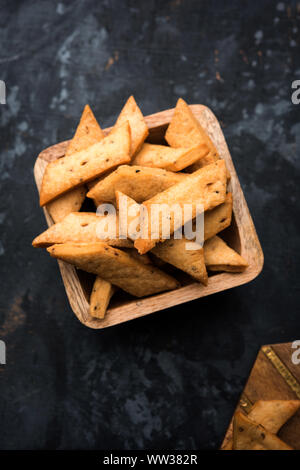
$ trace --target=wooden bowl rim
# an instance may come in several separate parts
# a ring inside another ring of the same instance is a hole
[[[130,300],[126,304],[108,309],[106,316],[103,320],[96,319],[90,316],[88,303],[78,277],[75,267],[58,260],[62,278],[71,308],[77,317],[84,325],[94,329],[101,329],[128,321],[193,300],[238,286],[249,282],[256,278],[262,270],[264,261],[263,252],[242,190],[222,131],[219,122],[211,110],[203,105],[196,104],[189,106],[197,118],[206,129],[214,141],[225,161],[231,175],[230,187],[233,194],[233,211],[241,240],[241,254],[248,260],[249,266],[243,273],[220,273],[211,277],[207,286],[203,286],[195,282],[177,289],[137,300]],[[34,166],[34,174],[36,183],[39,190],[43,174],[48,162],[56,158],[62,157],[69,141],[65,141],[46,148],[39,154]],[[167,126],[172,118],[174,108],[145,116],[150,132]],[[43,209],[48,226],[54,224],[45,206]],[[104,129],[105,134],[110,131],[111,127]]]

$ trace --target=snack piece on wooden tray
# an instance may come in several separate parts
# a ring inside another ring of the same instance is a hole
[[[211,210],[206,211],[204,214],[204,241],[212,237],[229,226],[230,226],[231,222],[232,214],[232,194],[228,193],[225,198],[225,202]],[[128,223],[128,226],[140,213],[140,205],[132,198],[120,191],[116,191],[116,197],[117,207],[119,210],[120,204],[120,198],[121,196],[126,199]],[[129,233],[128,238],[135,240]],[[195,224],[193,224],[193,230],[195,230]]]
[[[225,199],[225,201],[221,204],[213,209],[205,212],[204,217],[204,241],[212,237],[229,226],[230,226],[232,217],[232,205],[233,207],[232,193],[227,193]]]
[[[181,98],[179,98],[176,105],[173,116],[166,132],[165,138],[171,147],[190,147],[190,146],[204,143],[208,146],[209,150],[208,154],[194,163],[190,171],[195,171],[204,166],[215,162],[219,157],[217,149],[207,133],[203,128],[185,101]]]
[[[119,213],[120,229],[120,233],[125,237],[133,241],[140,237],[140,213],[141,205],[137,203],[134,199],[128,196],[120,191],[116,191],[115,195],[116,199],[116,203]],[[140,257],[145,255],[141,255],[136,251]]]
[[[121,125],[128,120],[130,126],[131,134],[131,146],[130,155],[133,156],[138,152],[149,133],[148,127],[140,110],[133,96],[130,96],[123,108],[116,122],[116,126]]]
[[[156,245],[151,251],[156,256],[168,263],[185,272],[198,281],[207,286],[208,278],[206,268],[204,261],[204,254],[203,249],[200,245],[198,249],[186,249],[192,243],[184,237],[180,239],[170,239]]]
[[[248,264],[244,259],[244,258],[231,248],[218,236],[214,236],[206,241],[204,244],[204,253],[205,263],[208,270],[213,271],[240,272],[244,271]]]
[[[100,141],[104,138],[104,134],[95,117],[89,105],[86,105],[82,114],[80,121],[73,138],[69,143],[66,151],[65,156],[69,156],[75,153],[83,150],[96,143]]]
[[[58,198],[47,204],[47,208],[55,224],[56,223],[62,221],[66,216],[72,212],[79,211],[85,199],[87,190],[84,186],[82,186],[71,190]]]
[[[101,216],[91,212],[74,212],[65,217],[61,222],[53,225],[33,240],[33,247],[46,247],[54,244],[70,242],[82,243],[94,243],[100,241],[104,241],[113,246],[124,247],[132,247],[132,242],[129,240],[119,238],[118,233],[118,216],[110,221],[109,220],[110,215],[106,216]],[[105,220],[107,221],[107,225],[103,223],[103,227],[100,223]],[[110,233],[110,228],[115,231],[111,232]]]
[[[176,184],[143,203],[149,221],[148,228],[148,233],[142,234],[142,237],[136,240],[134,244],[136,249],[142,254],[153,248],[157,242],[163,241],[163,229],[168,222],[170,225],[170,232],[171,234],[183,225],[184,221],[183,217],[179,217],[178,207],[184,210],[184,206],[189,204],[192,218],[196,217],[198,208],[201,206],[203,211],[212,209],[225,201],[226,195],[226,168],[224,160],[218,160],[218,161],[199,170],[189,175],[183,181]],[[159,219],[158,227],[151,227],[152,211],[157,211],[158,204],[160,208],[169,207],[170,211],[164,211]],[[144,222],[143,227],[147,227]]]
[[[205,143],[200,144],[186,148],[174,148],[163,145],[157,145],[148,143],[144,143],[141,149],[134,159],[133,164],[148,167],[160,168],[176,172],[181,170],[191,165],[208,154],[209,149]]]
[[[168,263],[185,272],[201,283],[207,285],[208,278],[206,268],[204,261],[204,253],[202,247],[198,246],[198,249],[188,249],[192,247],[195,248],[196,244],[189,241],[184,236],[180,239],[170,239],[156,245],[151,251],[156,257]],[[126,199],[127,213],[127,232],[124,234],[133,240],[135,240],[135,236],[132,236],[131,229],[131,225],[134,220],[139,218],[139,213],[141,205],[138,204],[131,198],[118,191],[116,193],[117,206],[121,218],[120,205],[120,198],[122,197]],[[132,229],[138,228],[138,222],[136,222]],[[138,255],[142,257],[148,255]]]
[[[254,422],[242,413],[239,411],[235,413],[233,424],[233,449],[236,450],[293,450],[293,448],[288,445],[276,436],[275,434],[271,433],[262,426]]]
[[[248,415],[248,418],[264,427],[268,431],[272,433],[276,434],[280,429],[296,412],[300,407],[300,400],[257,400],[253,405]],[[233,441],[231,437],[226,444],[222,448],[222,450],[233,450]]]
[[[89,181],[99,176],[103,173],[111,168],[130,161],[130,130],[128,120],[123,124],[113,128],[109,135],[105,137],[99,142],[91,146],[84,150],[75,153],[69,156],[60,158],[48,164],[45,170],[42,182],[40,196],[40,204],[42,206],[71,189],[80,186]]]
[[[179,287],[179,283],[172,277],[161,271],[156,267],[147,265],[134,258],[127,253],[112,247],[105,243],[100,243],[83,244],[69,243],[54,245],[48,248],[50,255],[74,265],[78,268],[95,274],[115,285],[134,296],[141,297],[151,295],[163,291],[175,289]]]
[[[269,431],[273,433],[277,433],[284,423],[290,419],[296,412],[300,407],[300,400],[258,400],[253,405],[248,416],[250,419],[260,424]]]
[[[87,148],[103,139],[104,135],[89,105],[86,105],[83,112],[78,126],[74,136],[68,145],[65,155],[66,157]],[[56,223],[60,221],[71,212],[79,211],[86,195],[86,187],[80,187],[72,190],[53,201],[48,204],[47,208],[54,222]]]
[[[152,197],[158,193],[166,189],[187,177],[184,173],[174,173],[163,169],[138,166],[121,165],[115,170],[92,187],[86,196],[92,198],[97,205],[102,202],[115,202],[115,191],[119,190],[131,197],[137,202],[141,202]]]
[[[98,276],[96,276],[95,282],[94,282],[90,298],[90,315],[96,318],[101,319],[105,318],[106,311],[112,296],[115,291],[115,287],[109,282],[105,280]]]

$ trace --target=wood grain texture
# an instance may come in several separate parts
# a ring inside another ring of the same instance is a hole
[[[225,161],[231,176],[228,189],[233,193],[233,221],[231,226],[224,234],[229,245],[241,254],[249,262],[249,267],[242,273],[221,273],[210,277],[206,287],[192,281],[177,290],[155,295],[142,299],[126,299],[112,304],[103,320],[93,318],[89,314],[89,307],[85,290],[80,282],[75,268],[59,261],[59,265],[62,277],[71,307],[79,320],[88,327],[98,329],[105,328],[183,303],[250,282],[261,272],[263,265],[263,254],[249,210],[242,191],[239,182],[223,133],[217,120],[211,110],[202,105],[191,105],[191,109],[201,124],[209,134]],[[150,133],[147,141],[155,143],[162,143],[165,131],[172,117],[174,108],[145,117]],[[35,180],[39,191],[47,163],[63,156],[67,147],[68,140],[45,149],[37,158],[34,169]],[[46,208],[43,208],[48,226],[54,224]],[[107,134],[111,128],[106,128],[103,133]]]
[[[300,387],[300,365],[293,364],[291,358],[294,351],[292,348],[292,343],[284,343],[268,346],[263,346],[260,350],[245,387],[236,409],[244,411],[248,415],[252,405],[258,400],[295,400],[299,399]],[[300,410],[298,410],[294,416],[280,429],[278,436],[284,441],[295,449],[300,450]],[[232,421],[231,421],[221,447],[224,448],[232,438]],[[271,361],[266,353],[270,349],[274,355],[274,362]],[[278,372],[278,367],[283,365],[283,375]],[[295,382],[298,386],[298,394],[293,385]],[[293,380],[292,387],[290,381],[291,375]]]

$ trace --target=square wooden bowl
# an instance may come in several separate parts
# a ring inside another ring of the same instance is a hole
[[[216,118],[210,109],[202,105],[191,105],[192,111],[214,142],[226,164],[231,176],[228,189],[233,192],[233,218],[231,226],[223,232],[222,237],[226,239],[227,243],[245,258],[250,265],[243,273],[223,273],[211,275],[207,286],[202,285],[178,273],[177,277],[182,283],[182,287],[175,290],[139,299],[134,298],[120,291],[113,296],[110,306],[103,320],[92,318],[89,313],[89,305],[88,301],[91,288],[91,277],[78,271],[73,266],[61,261],[58,262],[65,288],[71,307],[79,320],[85,325],[91,328],[98,329],[105,328],[183,303],[250,282],[261,272],[263,265],[263,254],[249,210],[246,202],[222,131]],[[174,108],[145,117],[150,133],[148,140],[153,143],[164,143],[164,134],[173,114]],[[35,180],[39,191],[45,168],[48,162],[64,156],[68,141],[50,147],[41,152],[36,161],[34,169]],[[46,208],[43,208],[48,226],[52,226],[53,222]],[[108,133],[110,129],[106,129],[104,133]]]

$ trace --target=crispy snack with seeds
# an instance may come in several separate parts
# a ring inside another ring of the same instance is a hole
[[[191,250],[187,249],[193,244],[183,236],[183,239],[170,239],[156,245],[151,251],[156,257],[168,263],[185,272],[201,283],[207,285],[208,278],[206,268],[204,261],[204,254],[202,246],[197,249]],[[140,205],[138,204],[131,198],[118,191],[116,193],[117,206],[120,212],[120,198],[122,197],[126,199],[127,213],[127,219],[128,225],[126,235],[133,240],[135,240],[130,230],[131,223],[140,216]],[[148,255],[137,255],[143,257]]]
[[[82,186],[69,191],[57,199],[47,204],[47,208],[54,222],[57,223],[63,220],[66,216],[72,212],[79,211],[84,201],[87,192],[86,187]]]
[[[111,168],[121,164],[130,162],[130,130],[128,120],[125,123],[113,129],[110,134],[97,143],[84,150],[75,153],[69,156],[60,158],[48,164],[45,170],[41,187],[40,198],[40,205],[42,206],[71,189],[79,186],[95,178]]]
[[[292,450],[294,449],[280,439],[274,434],[265,429],[264,427],[254,422],[242,413],[239,411],[235,413],[233,424],[233,449],[236,450]]]
[[[232,208],[233,204],[232,197],[232,193],[228,193],[225,198],[225,202],[211,210],[205,212],[204,217],[204,241],[212,237],[229,226],[230,226],[232,217]]]
[[[257,400],[253,406],[248,416],[252,420],[260,424],[269,431],[273,433],[277,433],[284,423],[290,419],[296,412],[300,407],[300,400]]]
[[[228,193],[225,198],[225,202],[211,210],[206,211],[204,215],[204,241],[212,237],[229,226],[231,224],[232,212],[232,194]],[[128,227],[132,221],[134,221],[137,216],[140,216],[140,205],[132,198],[128,196],[120,191],[116,191],[115,196],[116,198],[117,208],[120,209],[120,198],[122,197],[126,199],[127,209],[127,215]],[[135,241],[135,239],[127,230],[127,237]],[[195,232],[195,226],[193,223],[193,229]]]
[[[166,133],[165,138],[170,146],[175,148],[182,147],[189,147],[193,145],[201,144],[205,143],[209,149],[209,153],[194,163],[191,171],[195,171],[204,166],[214,162],[220,157],[214,144],[206,132],[200,124],[185,101],[181,98],[179,98],[176,105],[175,111]]]
[[[206,268],[204,261],[204,252],[202,246],[195,250],[190,250],[186,248],[191,242],[184,237],[181,239],[170,239],[156,245],[151,251],[155,256],[185,272],[198,281],[207,286],[208,278]]]
[[[82,114],[78,127],[72,140],[70,141],[65,154],[66,157],[87,148],[103,139],[104,135],[89,105],[86,105]],[[85,198],[86,192],[86,187],[80,187],[70,191],[47,205],[47,208],[52,218],[55,223],[59,222],[68,214],[75,211],[79,211],[82,204]]]
[[[77,152],[79,152],[100,141],[104,138],[104,134],[95,117],[89,105],[86,105],[82,114],[80,121],[73,138],[70,142],[67,148],[65,156],[69,156]]]
[[[220,237],[214,236],[205,242],[204,247],[204,253],[205,263],[208,270],[213,271],[240,272],[244,271],[248,265],[244,258],[227,245]]]
[[[129,122],[131,133],[131,146],[130,155],[133,156],[137,153],[143,144],[149,133],[148,127],[140,110],[133,96],[130,96],[123,108],[117,120],[116,125],[117,126],[124,124],[127,120]]]
[[[116,191],[116,202],[118,210],[119,210],[120,230],[123,236],[133,241],[140,237],[140,211],[141,205],[136,202],[133,198],[131,198],[120,191]],[[126,204],[125,208],[122,206],[122,202]],[[145,255],[141,255],[137,252],[140,257]]]
[[[108,216],[100,216],[95,213],[81,212],[74,212],[65,217],[61,222],[53,225],[33,240],[33,247],[46,247],[55,244],[70,242],[94,243],[100,241],[104,241],[113,246],[122,247],[132,247],[132,243],[130,240],[118,238],[118,216],[107,225],[107,228],[103,222],[103,229],[106,231],[101,235],[102,231],[101,230],[100,221],[108,220]],[[111,226],[113,230],[116,228],[115,233],[109,231]]]
[[[87,193],[87,197],[92,198],[97,205],[103,202],[115,202],[115,192],[119,190],[131,197],[137,202],[141,202],[152,197],[158,193],[167,189],[187,177],[184,173],[175,173],[157,168],[149,168],[133,165],[135,166],[122,165],[109,175],[100,181]]]
[[[208,154],[209,150],[205,143],[200,144],[187,148],[173,148],[168,146],[145,143],[138,154],[136,156],[133,162],[134,165],[138,165],[148,167],[160,168],[176,172],[181,170],[191,165]]]
[[[110,283],[101,278],[102,277],[97,276],[93,285],[93,286],[90,298],[90,315],[96,318],[101,319],[105,318],[106,311],[110,300],[112,296],[115,291],[115,287]]]
[[[248,415],[248,418],[264,427],[268,431],[272,433],[276,434],[280,429],[296,412],[300,407],[300,400],[259,400],[254,403]],[[227,442],[226,446],[222,447],[222,450],[232,450],[233,446],[233,440],[231,439]]]
[[[47,248],[51,256],[62,260],[74,265],[78,268],[88,272],[94,273],[112,284],[117,286],[134,296],[141,297],[168,290],[176,289],[179,285],[178,281],[153,266],[149,266],[132,257],[127,253],[112,247],[105,243],[79,244],[69,243],[50,246],[52,247]]]
[[[224,160],[218,160],[218,161],[199,170],[188,176],[184,181],[180,182],[143,203],[143,205],[146,209],[148,220],[148,233],[142,234],[141,238],[135,240],[134,246],[142,255],[154,247],[156,243],[163,240],[163,228],[168,222],[170,225],[170,234],[175,231],[183,225],[184,221],[183,217],[175,217],[175,212],[179,212],[177,206],[183,209],[185,204],[191,205],[191,212],[192,218],[196,217],[198,207],[201,206],[203,211],[209,210],[224,202],[226,195],[226,168]],[[170,208],[174,207],[176,210],[167,211],[159,217],[159,227],[151,227],[152,211],[155,211],[158,204],[162,206],[165,205]],[[158,238],[153,237],[154,230],[158,234]]]

